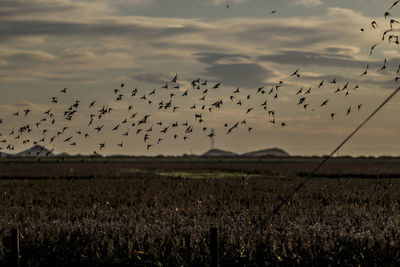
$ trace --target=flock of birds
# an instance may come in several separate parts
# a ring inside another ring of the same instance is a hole
[[[42,111],[36,111],[39,117],[32,115],[33,111],[29,108],[18,110],[4,118],[0,118],[0,125],[4,125],[7,121],[20,123],[8,133],[0,132],[0,151],[14,151],[16,143],[28,146],[38,145],[42,148],[37,153],[36,157],[46,148],[46,157],[52,153],[57,142],[74,147],[78,147],[94,136],[108,131],[114,137],[98,143],[92,154],[96,155],[109,146],[115,146],[123,148],[126,140],[132,136],[142,139],[145,149],[149,150],[162,143],[179,139],[185,141],[190,139],[194,132],[198,132],[209,138],[216,137],[215,125],[212,121],[212,115],[219,112],[227,106],[236,112],[219,127],[225,132],[219,134],[229,135],[241,128],[251,133],[254,127],[249,121],[249,116],[257,112],[266,118],[265,122],[283,128],[288,126],[287,122],[280,119],[277,112],[272,107],[279,99],[280,91],[284,89],[287,92],[291,90],[297,106],[302,110],[310,110],[325,109],[335,100],[330,97],[322,99],[317,103],[311,103],[310,96],[316,91],[320,92],[324,88],[331,90],[331,94],[347,96],[360,87],[356,82],[345,81],[340,86],[335,77],[319,81],[314,87],[302,86],[296,89],[283,88],[296,79],[296,83],[301,81],[302,75],[300,67],[287,75],[289,82],[282,80],[268,86],[261,86],[252,90],[238,87],[232,88],[229,94],[223,94],[222,82],[212,82],[198,78],[191,81],[181,81],[178,73],[160,86],[150,90],[130,88],[123,83],[109,93],[113,96],[112,105],[103,105],[94,100],[83,104],[79,99],[65,106],[63,97],[71,92],[66,88],[59,91],[59,95],[51,97],[49,103],[52,107]],[[400,23],[396,20],[387,18],[391,17],[389,10],[396,6],[400,0],[394,2],[384,16],[388,23],[388,29],[384,30],[381,40],[370,48],[370,56],[378,45],[385,41],[386,36],[390,44],[399,44],[398,35],[395,35],[394,25]],[[345,107],[343,114],[348,116],[354,111],[362,111],[364,103],[356,103]],[[382,72],[387,69],[387,62],[385,58],[383,64],[377,71]],[[369,65],[367,65],[358,78],[368,75]],[[379,27],[377,21],[371,21],[372,31]],[[184,121],[177,119],[182,115],[193,118]],[[73,124],[79,118],[84,118],[86,122]],[[331,119],[335,119],[337,112],[329,112]],[[400,82],[400,77],[395,77],[395,83]],[[400,64],[395,72],[400,73]],[[111,125],[107,122],[119,120]],[[362,27],[361,32],[367,31]],[[27,154],[32,154],[28,149]]]

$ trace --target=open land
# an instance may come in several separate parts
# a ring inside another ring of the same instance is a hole
[[[307,175],[322,158],[201,158],[195,157],[117,158],[68,158],[62,161],[55,159],[43,159],[39,162],[33,159],[2,158],[0,162],[0,228],[2,239],[0,246],[0,263],[6,267],[10,261],[7,238],[13,228],[20,230],[20,262],[22,266],[166,266],[210,266],[210,227],[218,227],[220,265],[225,266],[301,265],[384,265],[395,266],[400,264],[400,158],[334,158],[309,179]],[[275,214],[270,213],[300,183],[306,179],[307,183]]]

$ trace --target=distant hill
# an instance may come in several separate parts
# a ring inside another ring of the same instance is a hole
[[[61,157],[70,157],[70,155],[65,152],[59,154],[56,156]]]
[[[233,152],[217,149],[213,149],[209,150],[200,156],[207,157],[233,157],[237,156],[252,157],[289,157],[290,155],[285,151],[281,149],[277,148],[267,148],[269,149],[265,149],[254,151],[249,152],[239,155]]]
[[[281,149],[277,148],[268,148],[270,149],[266,149],[250,152],[249,152],[242,154],[242,156],[251,157],[264,157],[268,156],[283,157],[288,157],[290,156],[288,153]]]
[[[11,153],[9,156],[23,157],[27,157],[31,156],[34,157],[38,156],[43,157],[54,157],[55,155],[49,150],[39,145],[36,145],[31,148],[23,151],[16,154],[11,155]]]
[[[226,151],[218,149],[211,149],[209,150],[201,155],[201,156],[206,157],[231,157],[236,156],[238,155],[234,153],[229,151]]]

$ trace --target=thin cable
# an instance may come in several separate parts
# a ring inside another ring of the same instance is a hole
[[[302,182],[298,184],[294,190],[283,200],[268,214],[267,218],[270,218],[280,210],[304,185],[306,182],[310,180],[315,173],[317,171],[340,149],[346,142],[366,124],[379,110],[389,102],[391,98],[392,98],[400,91],[400,87],[398,87],[395,91],[390,94],[371,114],[348,136],[327,156],[316,166]]]

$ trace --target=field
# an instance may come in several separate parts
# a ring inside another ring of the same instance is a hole
[[[210,265],[210,227],[217,226],[219,237],[219,256],[221,266],[308,265],[377,265],[396,266],[400,264],[400,178],[400,158],[338,158],[330,161],[302,187],[296,195],[275,215],[270,212],[306,177],[308,172],[319,162],[321,158],[251,159],[232,158],[218,159],[187,158],[110,158],[88,159],[73,158],[62,162],[50,159],[37,162],[33,160],[0,159],[0,230],[3,241],[0,245],[0,261],[2,266],[9,265],[9,253],[6,240],[12,229],[18,227],[20,231],[20,258],[21,266],[206,266]]]

